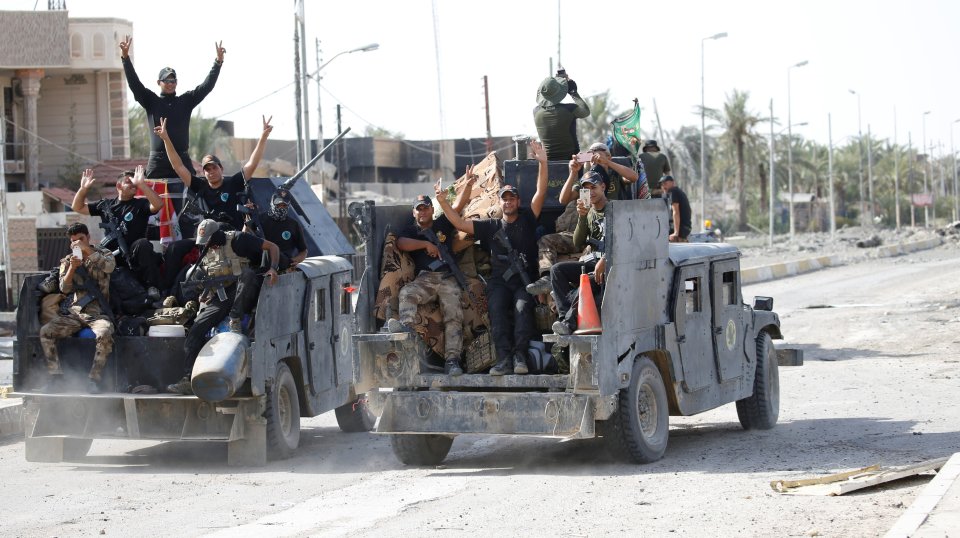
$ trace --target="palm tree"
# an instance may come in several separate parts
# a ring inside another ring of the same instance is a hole
[[[128,110],[128,122],[130,153],[130,157],[134,159],[149,157],[150,147],[150,128],[148,124],[146,111],[138,104],[131,106]]]
[[[609,107],[609,89],[598,94],[584,98],[590,110],[590,115],[578,121],[579,141],[581,142],[581,146],[586,147],[596,142],[606,142],[609,135],[612,135],[612,130],[611,123],[615,117]]]
[[[739,206],[738,223],[738,230],[745,230],[747,226],[746,177],[747,147],[759,143],[759,137],[754,131],[756,125],[765,120],[755,113],[749,110],[747,102],[749,97],[749,92],[734,89],[733,94],[728,96],[722,112],[712,109],[706,109],[704,113],[714,121],[718,122],[724,131],[720,138],[721,142],[727,146],[727,150],[733,152],[735,158],[738,181],[738,202]]]
[[[202,117],[199,108],[192,118],[190,127],[189,156],[199,162],[204,154],[216,154],[224,164],[224,169],[231,168],[237,163],[230,144],[230,137],[221,129],[217,125],[217,119]]]

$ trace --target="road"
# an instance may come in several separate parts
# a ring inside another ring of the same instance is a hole
[[[744,296],[773,295],[788,343],[805,349],[806,365],[781,369],[781,409],[779,426],[767,432],[742,431],[732,404],[695,417],[673,417],[669,446],[664,460],[641,467],[603,457],[598,440],[562,442],[540,439],[461,436],[442,467],[406,468],[393,457],[387,438],[369,434],[342,434],[330,414],[306,421],[301,449],[293,459],[241,471],[225,466],[225,446],[213,443],[95,442],[89,456],[66,464],[36,464],[24,462],[22,441],[0,441],[0,466],[3,470],[0,532],[7,536],[103,535],[124,536],[380,536],[624,535],[873,536],[885,533],[930,478],[912,478],[840,497],[784,496],[771,491],[770,480],[808,477],[875,464],[904,465],[951,454],[960,449],[958,334],[960,318],[960,275],[955,248],[946,246],[902,257],[868,262],[745,287]]]

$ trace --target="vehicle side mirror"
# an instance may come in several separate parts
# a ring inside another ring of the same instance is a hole
[[[755,296],[754,299],[753,308],[754,310],[773,311],[773,298],[764,296]]]

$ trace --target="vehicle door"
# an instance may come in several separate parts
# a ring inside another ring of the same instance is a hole
[[[742,375],[742,362],[744,358],[742,351],[745,328],[744,311],[741,297],[739,263],[739,259],[729,259],[711,263],[712,329],[718,371],[721,383]]]
[[[706,387],[715,382],[715,369],[711,329],[711,297],[708,291],[708,266],[703,263],[679,267],[675,273],[673,303],[673,318],[677,332],[677,340],[680,351],[684,385],[687,392],[693,392]]]

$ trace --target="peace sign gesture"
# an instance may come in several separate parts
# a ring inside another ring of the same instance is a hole
[[[224,59],[224,55],[226,51],[224,47],[222,47],[222,39],[219,43],[215,43],[216,51],[216,59],[217,63],[222,63]]]
[[[124,39],[119,43],[119,47],[121,51],[121,58],[128,58],[130,46],[132,45],[132,37],[128,35],[125,35]]]

